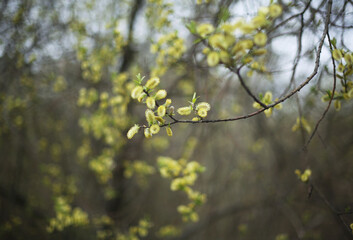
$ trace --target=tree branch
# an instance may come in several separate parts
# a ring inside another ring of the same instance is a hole
[[[336,88],[336,67],[335,62],[333,56],[331,56],[332,63],[333,67],[333,79],[334,79],[333,83],[332,94],[328,104],[320,119],[318,121],[315,127],[313,132],[309,138],[303,149],[306,150],[308,145],[309,145],[315,134],[316,133],[321,122],[325,117],[330,107],[333,100]],[[331,52],[333,51],[332,45],[331,42],[329,32],[327,32],[327,35]]]

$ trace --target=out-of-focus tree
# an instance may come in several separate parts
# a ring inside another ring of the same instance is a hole
[[[145,239],[352,239],[352,209],[352,143],[353,53],[351,43],[353,2],[328,0],[276,1],[232,1],[228,0],[190,1],[153,0],[101,1],[88,0],[82,1],[5,0],[0,3],[0,154],[0,239],[11,239]]]

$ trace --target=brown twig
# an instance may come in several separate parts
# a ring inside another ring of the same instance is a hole
[[[251,91],[245,83],[243,78],[242,77],[240,73],[241,68],[238,68],[235,72],[238,77],[239,80],[242,86],[245,90],[249,96],[251,96],[254,101],[261,105],[264,109],[268,109],[268,106],[258,99]]]
[[[311,1],[309,1],[307,5],[305,7],[303,11],[299,14],[300,18],[300,20],[301,26],[300,24],[300,29],[297,36],[298,46],[296,57],[295,57],[293,65],[292,73],[291,77],[290,82],[286,89],[284,90],[282,95],[284,95],[290,89],[294,82],[295,78],[296,70],[301,58],[302,46],[302,40],[304,28],[304,13],[306,12],[310,5]]]
[[[333,67],[333,79],[334,79],[333,83],[332,94],[328,104],[326,108],[321,117],[316,124],[315,128],[314,128],[313,132],[309,138],[303,149],[306,150],[308,145],[309,145],[318,129],[319,126],[322,121],[325,117],[330,107],[333,100],[336,88],[336,67],[335,62],[333,57],[331,56],[332,63]],[[331,52],[333,50],[330,37],[329,32],[327,32],[327,35]]]
[[[352,230],[351,230],[349,225],[345,222],[342,216],[345,214],[352,214],[353,212],[347,213],[338,211],[336,208],[326,197],[320,190],[315,183],[311,183],[312,189],[312,191],[316,191],[317,192],[319,197],[327,206],[335,216],[341,223],[346,231],[344,231],[346,234],[346,236],[351,238],[352,240]]]

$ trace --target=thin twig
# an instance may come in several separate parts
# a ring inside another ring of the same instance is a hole
[[[282,95],[284,95],[290,89],[294,82],[295,78],[296,70],[301,58],[302,46],[302,40],[304,28],[304,14],[309,7],[311,2],[310,0],[300,15],[300,24],[301,22],[300,30],[297,37],[298,41],[298,47],[296,56],[294,60],[291,78],[288,87],[284,90]]]
[[[321,122],[325,117],[330,107],[333,100],[336,88],[336,67],[335,62],[333,56],[331,56],[332,63],[333,67],[333,77],[334,81],[332,90],[332,94],[328,104],[326,108],[321,117],[316,124],[316,125],[312,133],[307,142],[303,148],[305,150],[306,150],[308,145],[309,145],[318,129],[319,126]],[[329,32],[327,32],[327,35],[331,52],[333,50],[330,37]]]
[[[293,15],[290,17],[281,22],[274,27],[269,30],[269,33],[284,25],[291,20],[297,18],[295,17],[301,16],[305,13],[310,5],[312,0],[310,0],[304,8],[305,9],[301,12],[297,14]]]
[[[285,96],[276,101],[272,104],[268,105],[268,107],[273,107],[283,102],[298,92],[310,82],[314,77],[317,74],[320,63],[320,61],[321,53],[325,38],[328,31],[328,27],[330,22],[331,11],[332,7],[332,0],[330,0],[328,4],[328,8],[325,21],[325,27],[320,40],[315,61],[315,66],[313,71],[306,79],[306,80],[288,94]]]
[[[245,83],[243,78],[242,77],[240,73],[241,68],[238,68],[235,73],[237,74],[235,75],[237,75],[240,82],[242,86],[246,91],[248,94],[248,95],[252,97],[254,101],[261,105],[264,109],[268,109],[268,106],[258,99],[251,91]]]
[[[313,191],[316,191],[321,200],[324,202],[331,211],[340,221],[344,227],[344,229],[348,231],[350,237],[352,238],[352,232],[349,226],[344,220],[342,216],[342,215],[346,214],[350,214],[353,213],[353,212],[349,213],[346,213],[338,211],[334,205],[328,200],[324,194],[320,191],[315,183],[311,183],[311,185],[313,189]]]

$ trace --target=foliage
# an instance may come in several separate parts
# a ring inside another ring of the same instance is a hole
[[[352,32],[350,12],[353,8],[352,1],[259,1],[250,6],[247,1],[183,1],[157,0],[97,1],[93,0],[75,1],[16,0],[0,2],[0,154],[0,239],[60,239],[64,238],[87,239],[254,239],[340,239],[352,237],[353,223],[350,187],[352,171],[352,146],[353,52],[349,42]],[[330,111],[332,104],[336,111]]]

